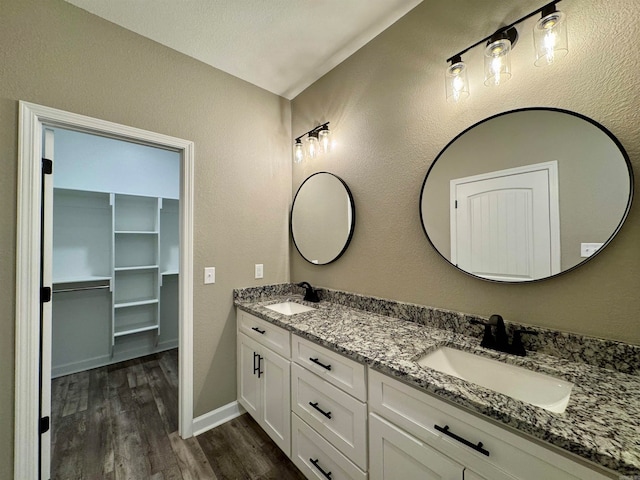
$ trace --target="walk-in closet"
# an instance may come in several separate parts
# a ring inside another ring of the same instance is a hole
[[[53,212],[53,271],[52,378],[176,348],[178,344],[179,202],[180,155],[172,151],[74,131],[55,129],[54,193]]]

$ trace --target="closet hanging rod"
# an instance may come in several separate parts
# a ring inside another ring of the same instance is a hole
[[[100,286],[95,286],[83,287],[73,288],[59,289],[55,289],[54,288],[53,293],[58,293],[71,292],[89,290],[105,289],[109,288],[109,285],[102,285]]]

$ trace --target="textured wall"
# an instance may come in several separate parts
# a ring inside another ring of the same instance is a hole
[[[258,284],[253,278],[253,263],[265,263],[265,277],[260,283],[279,283],[289,279],[288,244],[288,206],[291,200],[290,105],[285,100],[89,14],[60,0],[0,0],[0,163],[3,168],[0,177],[0,286],[0,385],[0,479],[12,479],[15,262],[18,100],[24,100],[195,141],[194,348],[194,413],[198,416],[235,399],[235,317],[232,301],[232,288]],[[202,285],[202,267],[216,265],[216,285]]]
[[[469,66],[471,96],[463,104],[451,105],[445,102],[444,79],[445,59],[494,31],[502,22],[508,23],[543,5],[544,1],[512,2],[502,1],[480,2],[469,0],[430,0],[423,3],[292,101],[293,133],[294,137],[321,122],[331,121],[337,145],[331,157],[293,167],[293,192],[310,173],[323,169],[341,176],[352,189],[356,206],[356,230],[348,251],[334,264],[317,267],[305,262],[291,249],[291,279],[339,289],[483,315],[499,312],[511,320],[640,344],[640,208],[635,203],[623,228],[605,251],[575,271],[553,279],[526,285],[499,285],[472,278],[452,268],[429,245],[420,226],[419,198],[422,182],[431,163],[448,142],[466,128],[484,118],[511,109],[535,106],[559,107],[589,116],[612,131],[626,148],[636,172],[640,171],[640,122],[638,92],[640,85],[638,53],[640,4],[634,0],[571,0],[558,5],[568,15],[570,52],[562,61],[543,69],[533,66],[532,18],[520,27],[521,37],[513,52],[513,78],[499,88],[483,86],[482,48],[476,48],[463,57]]]

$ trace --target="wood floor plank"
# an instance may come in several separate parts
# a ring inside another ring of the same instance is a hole
[[[56,424],[56,442],[52,446],[52,461],[51,465],[52,475],[52,479],[66,480],[83,479],[84,475],[82,462],[83,456],[85,434],[87,429],[86,416],[86,412],[78,412],[78,413],[59,418]]]
[[[168,435],[184,480],[199,480],[204,479],[217,480],[218,478],[212,469],[210,464],[200,446],[198,440],[194,437],[187,439],[181,439],[177,431]]]
[[[148,460],[146,449],[141,438],[141,426],[138,420],[137,411],[131,410],[114,415],[114,467],[116,480],[122,480],[145,479],[151,477],[151,467]]]

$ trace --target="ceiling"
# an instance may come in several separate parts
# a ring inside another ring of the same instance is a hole
[[[420,0],[167,0],[65,0],[70,3],[121,26],[283,97],[291,99],[379,34],[421,2]]]

